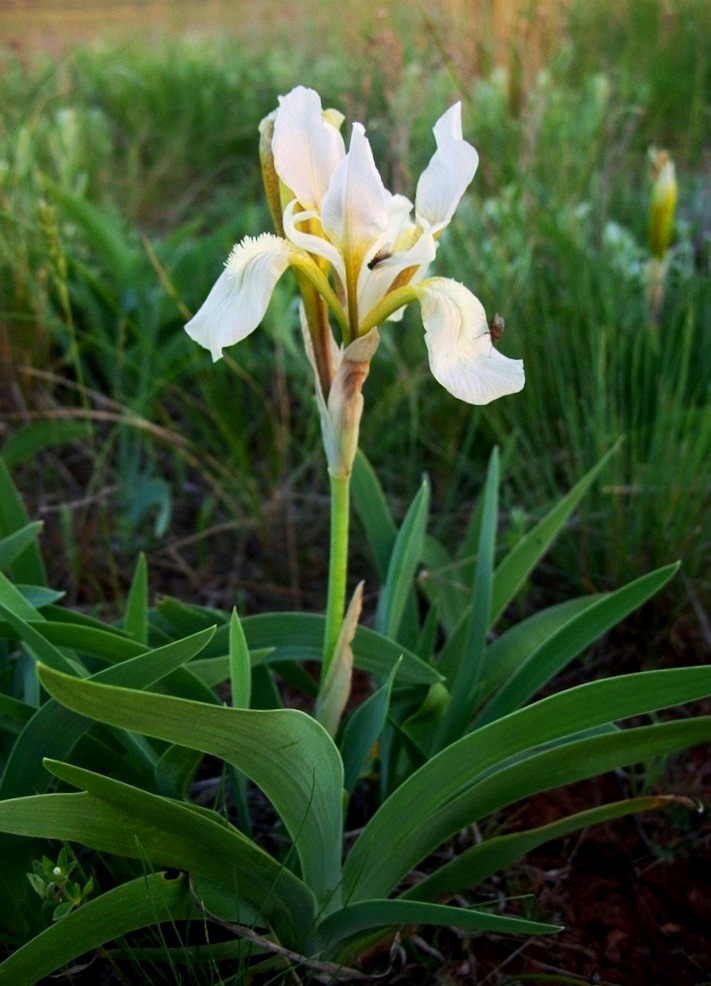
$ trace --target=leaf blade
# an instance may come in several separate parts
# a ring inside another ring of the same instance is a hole
[[[534,528],[525,535],[499,565],[494,575],[494,583],[489,620],[489,626],[493,628],[503,612],[524,584],[528,576],[556,538],[566,522],[595,479],[621,444],[620,439],[602,458]]]
[[[427,762],[408,778],[378,810],[365,826],[344,864],[344,895],[350,900],[387,894],[420,859],[419,848],[424,843],[431,852],[440,844],[430,828],[428,838],[415,845],[415,836],[420,837],[444,802],[449,803],[486,773],[490,773],[500,764],[532,747],[601,725],[701,698],[711,693],[711,667],[696,667],[645,672],[588,683],[544,699],[469,734]],[[382,859],[377,874],[367,868],[367,862],[385,841],[391,847],[387,858]],[[520,764],[525,779],[526,760]]]
[[[343,784],[342,764],[337,749],[324,729],[310,717],[296,710],[257,711],[207,705],[184,699],[87,682],[77,689],[73,679],[43,666],[39,671],[42,682],[53,697],[83,715],[172,743],[181,744],[224,759],[252,778],[271,800],[291,835],[302,864],[305,881],[322,901],[336,893],[339,878],[342,831],[341,795]],[[185,722],[190,722],[190,735],[186,737]]]
[[[130,932],[150,925],[189,917],[195,913],[186,878],[171,879],[162,873],[148,875],[122,885],[90,901],[45,930],[12,954],[0,966],[0,983],[16,986],[31,986],[84,953]]]

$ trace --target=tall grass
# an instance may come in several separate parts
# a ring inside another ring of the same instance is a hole
[[[192,348],[180,329],[187,313],[199,306],[235,239],[268,228],[256,156],[256,123],[295,82],[313,85],[366,123],[387,181],[410,196],[432,149],[431,125],[449,101],[462,97],[466,131],[481,153],[481,168],[443,243],[438,269],[473,284],[489,312],[506,317],[503,350],[526,360],[528,383],[524,393],[481,410],[455,404],[433,381],[426,367],[421,329],[414,318],[386,331],[366,392],[363,446],[395,496],[409,497],[424,468],[431,473],[444,528],[456,535],[462,505],[477,493],[483,463],[494,441],[508,449],[508,506],[524,524],[624,434],[627,440],[574,532],[553,558],[557,576],[597,586],[619,583],[648,567],[682,555],[696,595],[701,594],[708,535],[703,529],[711,432],[708,410],[709,357],[701,335],[709,305],[708,198],[702,174],[703,108],[709,101],[708,55],[699,40],[706,11],[698,0],[616,5],[614,19],[604,3],[518,5],[509,28],[507,5],[481,5],[478,20],[462,20],[465,5],[449,3],[425,12],[397,7],[388,15],[373,10],[291,47],[242,47],[233,38],[165,41],[151,50],[127,41],[74,52],[58,60],[4,54],[0,68],[0,95],[7,110],[0,131],[0,343],[3,362],[6,441],[30,488],[39,474],[62,490],[62,457],[40,446],[76,435],[71,430],[29,431],[23,445],[16,440],[20,426],[63,417],[89,426],[95,442],[74,448],[91,502],[104,504],[107,553],[183,540],[187,523],[212,550],[226,524],[243,559],[263,550],[265,525],[278,515],[292,544],[294,516],[313,516],[322,490],[318,429],[291,290],[285,282],[260,331],[215,369]],[[652,325],[645,298],[646,230],[649,196],[645,150],[664,144],[676,159],[680,183],[679,215],[659,325]],[[315,571],[290,550],[283,576],[297,590]],[[192,551],[180,559],[194,573],[212,552]],[[64,527],[77,541],[78,513],[70,511]],[[233,549],[223,544],[216,556],[223,565]],[[120,542],[110,533],[121,517]]]

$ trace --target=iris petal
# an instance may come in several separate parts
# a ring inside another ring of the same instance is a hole
[[[346,263],[360,263],[369,249],[379,238],[388,226],[388,195],[374,161],[371,147],[362,125],[355,123],[353,127],[351,140],[348,153],[334,172],[322,205],[321,218],[324,232],[346,257]]]
[[[456,103],[441,116],[434,128],[437,149],[419,180],[416,192],[415,209],[418,222],[431,227],[435,234],[449,223],[464,192],[473,178],[478,165],[478,154],[474,147],[463,139],[461,121],[461,103]]]
[[[436,253],[436,243],[431,233],[422,233],[410,248],[378,261],[370,267],[364,265],[360,272],[359,285],[359,309],[362,314],[363,321],[367,321],[369,314],[391,289],[402,273],[408,270],[407,283],[416,283],[423,275]],[[391,315],[390,320],[398,320]]]
[[[319,210],[334,171],[345,155],[345,148],[342,136],[333,123],[333,115],[324,115],[319,94],[300,85],[281,98],[274,125],[273,149],[275,168],[280,179],[294,194],[304,208]]]
[[[493,346],[484,309],[478,299],[461,284],[445,278],[430,278],[420,284],[418,291],[421,307],[430,366],[433,376],[454,396],[468,403],[482,405],[502,396],[520,391],[525,383],[523,361],[506,358]]]
[[[214,362],[221,357],[223,348],[239,342],[257,328],[263,318],[276,283],[289,265],[295,251],[286,241],[272,234],[265,233],[256,238],[246,237],[233,249],[223,271],[196,315],[185,326],[188,335],[211,352]]]
[[[295,212],[296,199],[291,201],[284,211],[283,220],[286,237],[295,245],[309,253],[326,259],[334,268],[342,282],[345,284],[345,269],[342,256],[331,242],[313,232],[305,231],[298,228],[301,223],[313,221],[320,227],[320,216],[315,212]]]

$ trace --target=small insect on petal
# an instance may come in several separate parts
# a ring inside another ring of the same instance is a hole
[[[498,312],[489,323],[489,332],[491,339],[494,344],[500,339],[503,334],[505,325],[505,320]]]

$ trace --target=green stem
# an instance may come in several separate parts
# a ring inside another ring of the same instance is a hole
[[[343,621],[345,607],[348,551],[349,515],[349,495],[350,473],[343,475],[330,474],[331,504],[331,524],[328,593],[323,657],[322,680],[325,680],[334,655],[336,645]]]

